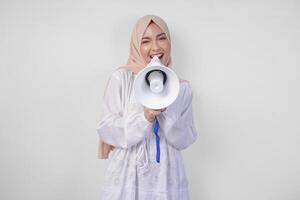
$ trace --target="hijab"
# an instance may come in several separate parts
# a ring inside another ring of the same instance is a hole
[[[152,22],[159,26],[166,35],[167,39],[171,42],[169,30],[165,21],[159,17],[154,15],[147,15],[140,18],[135,25],[133,29],[131,37],[130,46],[129,56],[126,67],[131,71],[136,74],[141,70],[148,64],[144,59],[141,54],[140,49],[141,45],[141,41],[146,29],[149,25]],[[170,66],[171,62],[171,58],[170,56],[167,60],[167,66]]]

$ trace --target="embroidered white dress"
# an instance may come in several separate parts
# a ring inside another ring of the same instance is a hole
[[[153,124],[147,121],[144,115],[143,106],[136,102],[132,94],[132,88],[135,75],[130,71],[124,68],[120,68],[113,73],[108,83],[104,98],[104,107],[101,119],[97,125],[97,131],[101,139],[105,142],[116,147],[110,154],[109,159],[109,163],[101,193],[101,200],[185,200],[189,199],[188,186],[180,150],[185,149],[195,141],[197,137],[197,133],[194,127],[193,121],[192,104],[192,92],[188,82],[181,82],[179,95],[173,104],[168,107],[158,118],[160,126],[159,130],[160,140],[160,163],[156,163],[156,144],[155,137],[153,133]]]

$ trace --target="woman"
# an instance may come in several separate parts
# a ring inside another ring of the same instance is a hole
[[[108,153],[113,149],[110,154],[110,162],[107,171],[102,193],[102,199],[127,200],[139,199],[140,200],[157,199],[170,200],[168,199],[184,200],[189,199],[187,182],[182,159],[180,151],[186,148],[196,140],[197,134],[193,124],[192,101],[192,91],[187,81],[180,81],[180,89],[179,94],[175,102],[165,109],[157,110],[146,108],[136,102],[132,95],[132,86],[136,74],[148,64],[153,56],[157,55],[165,66],[171,67],[171,55],[170,57],[171,45],[170,34],[167,25],[160,17],[152,15],[148,15],[139,19],[134,28],[132,34],[130,48],[130,53],[127,65],[116,70],[112,75],[108,83],[104,98],[103,116],[97,125],[97,131],[102,142],[102,149],[103,157],[106,158]],[[161,158],[160,163],[156,162],[156,148],[155,137],[152,130],[155,117],[159,120],[160,127],[159,131],[160,137]]]

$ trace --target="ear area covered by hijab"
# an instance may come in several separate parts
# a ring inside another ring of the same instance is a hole
[[[145,31],[151,22],[152,22],[159,26],[166,35],[167,39],[171,42],[170,33],[167,25],[165,21],[161,18],[155,15],[147,15],[140,18],[135,25],[132,32],[130,46],[129,56],[126,67],[131,71],[136,74],[147,65],[147,64],[143,58],[140,51],[141,43],[142,38]],[[171,62],[171,58],[169,58],[166,66],[170,66]]]

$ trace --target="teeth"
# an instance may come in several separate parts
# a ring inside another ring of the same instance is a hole
[[[151,60],[154,56],[157,56],[159,58],[164,54],[158,54],[156,55],[150,55]]]

